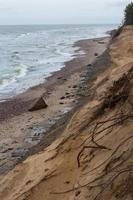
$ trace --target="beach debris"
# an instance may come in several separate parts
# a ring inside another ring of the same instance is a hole
[[[93,54],[97,57],[98,55],[98,53]]]
[[[76,191],[75,194],[75,196],[79,196],[81,192],[82,191]]]
[[[69,95],[71,93],[67,92],[66,91],[65,95]]]
[[[105,44],[105,42],[103,41],[98,41],[98,44]]]
[[[65,184],[70,184],[70,181],[66,181]]]
[[[63,96],[60,98],[61,100],[65,99],[65,96]]]
[[[61,77],[56,78],[59,79],[59,80],[63,78]]]
[[[74,85],[73,88],[77,88],[77,85]]]
[[[35,111],[43,109],[47,107],[48,106],[43,98],[44,97],[40,97],[33,105],[29,110],[29,111],[33,112],[31,111]]]

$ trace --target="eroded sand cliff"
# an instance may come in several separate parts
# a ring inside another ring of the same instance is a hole
[[[16,167],[4,177],[1,177],[0,186],[0,199],[5,200],[62,200],[117,200],[115,199],[128,200],[133,199],[133,125],[132,121],[133,115],[133,86],[133,27],[129,26],[124,28],[121,34],[116,38],[112,42],[109,49],[110,61],[105,71],[98,75],[96,79],[91,84],[88,84],[90,95],[82,107],[81,106],[71,119],[60,137],[55,142],[42,152],[30,157]]]

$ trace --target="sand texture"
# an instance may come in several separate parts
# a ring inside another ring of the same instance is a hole
[[[112,41],[107,52],[106,52],[93,64],[98,67],[98,66],[102,65],[101,71],[91,80],[91,82],[89,76],[85,85],[88,90],[83,89],[90,95],[85,95],[83,103],[74,111],[61,134],[51,145],[37,153],[29,157],[6,175],[1,176],[0,187],[0,199],[3,200],[85,200],[133,200],[133,194],[133,125],[132,121],[133,115],[133,60],[133,27],[125,27],[120,35]]]

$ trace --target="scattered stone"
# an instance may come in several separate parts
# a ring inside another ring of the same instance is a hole
[[[91,64],[86,65],[89,67],[93,65]]]
[[[9,148],[4,150],[0,153],[5,153],[9,151],[13,150],[13,148]]]
[[[32,130],[33,128],[33,126],[29,126],[31,127],[27,128]]]
[[[100,44],[105,44],[105,42],[101,41],[97,42]]]
[[[65,103],[61,102],[59,103],[62,105]]]
[[[61,100],[65,99],[65,96],[63,96],[60,98]]]
[[[71,95],[67,95],[66,98],[71,98]]]
[[[39,98],[29,110],[29,111],[33,112],[31,111],[35,111],[43,109],[47,107],[47,105],[42,96],[41,98]]]
[[[70,181],[67,181],[64,183],[69,184],[70,184]]]
[[[74,85],[73,88],[77,88],[77,85]]]
[[[69,95],[71,93],[66,92],[65,95]]]
[[[97,57],[98,55],[98,53],[93,54]]]
[[[81,192],[82,191],[76,191],[75,194],[75,196],[79,196]]]
[[[63,78],[61,77],[56,78],[59,79],[59,80]]]

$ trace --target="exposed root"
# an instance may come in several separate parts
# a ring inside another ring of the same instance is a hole
[[[111,127],[112,128],[117,125],[120,125],[126,120],[133,117],[133,115],[132,114],[126,115],[125,115],[122,113],[121,113],[116,117],[111,117],[111,118],[104,121],[103,121],[96,123],[96,124],[93,130],[91,137],[91,142],[96,146],[90,146],[92,145],[88,146],[87,145],[83,146],[83,147],[79,153],[77,157],[78,167],[80,167],[80,158],[85,149],[89,148],[98,149],[111,150],[111,149],[105,146],[98,144],[96,140],[95,141],[95,136],[100,134],[109,129],[109,130],[110,130],[108,133],[108,134],[112,132],[112,129],[111,131],[110,129]],[[107,123],[109,122],[113,122],[113,124],[109,125],[106,127],[105,127],[101,130],[98,129],[100,128]],[[87,140],[86,138],[85,143]]]

